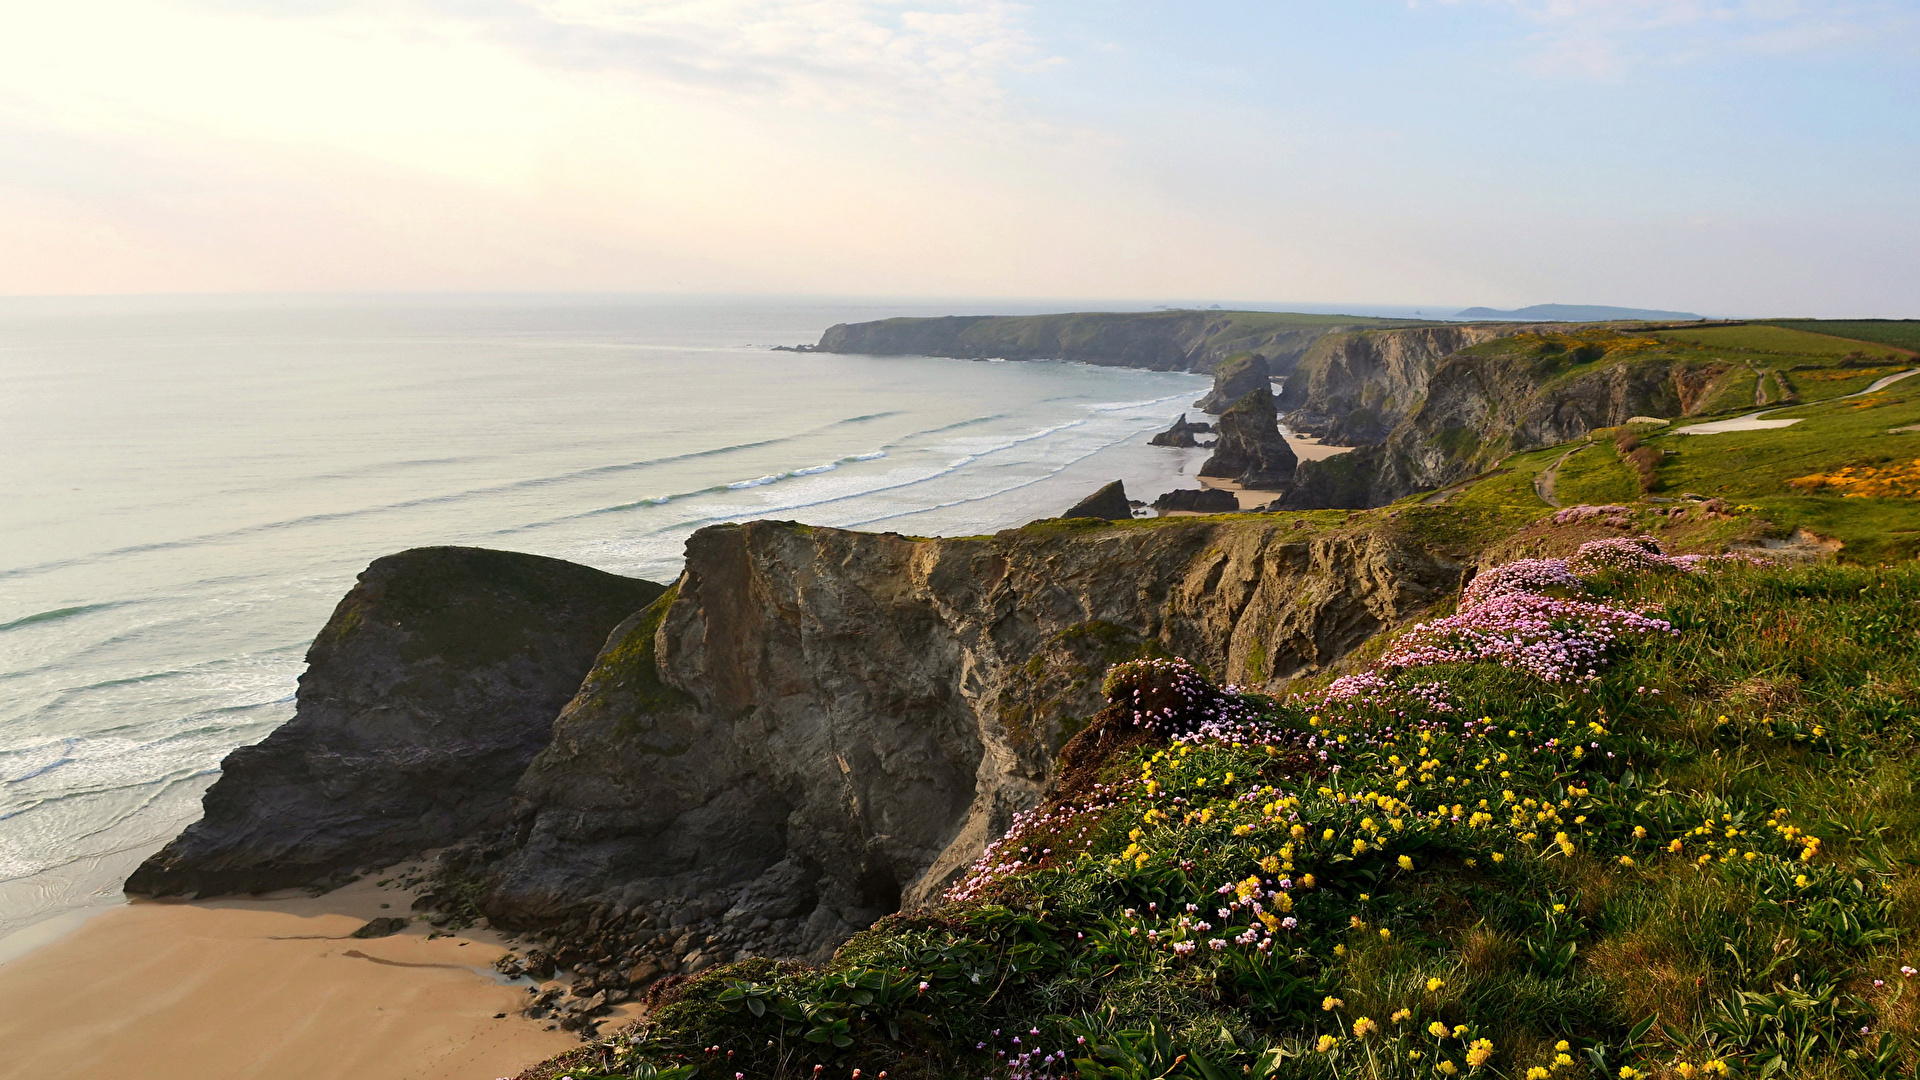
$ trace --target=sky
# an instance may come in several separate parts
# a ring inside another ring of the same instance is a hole
[[[1714,315],[1920,316],[1920,0],[1134,0],[64,0],[0,0],[0,295],[236,292],[541,291],[826,296],[1065,297],[1209,302],[1516,306],[1544,302],[1618,304]]]

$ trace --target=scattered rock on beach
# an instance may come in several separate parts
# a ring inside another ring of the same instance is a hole
[[[351,933],[350,937],[363,939],[387,937],[399,933],[407,927],[409,920],[402,917],[380,917],[372,920]]]
[[[1099,489],[1065,512],[1062,516],[1066,518],[1096,518],[1108,520],[1129,520],[1132,516],[1131,506],[1125,494],[1122,481],[1116,480]]]
[[[1195,434],[1206,433],[1213,430],[1212,425],[1204,423],[1188,423],[1186,414],[1182,413],[1168,429],[1151,437],[1149,441],[1150,445],[1180,448],[1192,448],[1200,445],[1195,438]]]
[[[1158,511],[1178,511],[1200,513],[1235,513],[1239,508],[1238,500],[1232,492],[1218,489],[1177,489],[1164,494],[1154,501],[1153,506]]]

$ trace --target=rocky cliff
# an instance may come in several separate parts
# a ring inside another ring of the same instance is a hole
[[[1269,518],[1114,523],[1048,522],[990,537],[921,540],[766,522],[706,528],[689,540],[686,573],[665,596],[618,628],[518,787],[514,831],[470,870],[496,923],[533,926],[573,916],[588,927],[628,926],[617,962],[654,970],[746,953],[819,956],[882,913],[930,899],[1044,789],[1055,751],[1099,702],[1100,675],[1111,662],[1144,655],[1184,655],[1218,677],[1266,689],[1322,667],[1456,585],[1462,569],[1383,522],[1349,530]]]
[[[1213,368],[1214,385],[1206,395],[1193,404],[1205,413],[1219,415],[1251,393],[1263,391],[1272,396],[1272,369],[1266,357],[1256,353],[1244,353],[1226,358]]]
[[[509,795],[528,763],[549,741],[553,718],[573,695],[614,625],[659,596],[664,587],[548,558],[468,548],[414,549],[374,561],[339,605],[308,651],[294,717],[259,744],[233,750],[204,800],[204,817],[138,869],[125,886],[134,894],[211,894],[267,890],[321,882],[341,871],[413,855],[506,822]]]
[[[1444,359],[1465,348],[1528,329],[1520,326],[1451,326],[1343,333],[1322,338],[1299,360],[1284,387],[1279,407],[1293,429],[1315,434],[1334,444],[1363,445],[1380,442],[1422,401],[1429,379]]]
[[[1262,386],[1239,399],[1221,413],[1213,453],[1198,471],[1197,475],[1232,479],[1249,490],[1284,491],[1292,480],[1297,466],[1297,457],[1278,428],[1278,417],[1271,391]]]
[[[1032,316],[953,316],[937,318],[899,318],[834,326],[825,331],[815,351],[892,356],[915,355],[974,359],[1061,360],[1157,370],[1211,372],[1217,363],[1237,353],[1259,352],[1268,358],[1275,373],[1284,374],[1317,341],[1329,334],[1370,327],[1419,326],[1419,322],[1350,316],[1328,316],[1270,312],[1162,311],[1135,313],[1074,313]]]
[[[1636,415],[1673,416],[1688,414],[1703,404],[1728,366],[1723,362],[1671,350],[1656,339],[1602,330],[1573,335],[1533,330],[1474,347],[1435,363],[1389,432],[1373,445],[1340,457],[1302,464],[1283,503],[1287,508],[1380,506],[1416,492],[1444,487],[1488,470],[1508,454],[1583,438],[1592,429],[1619,425]],[[1394,413],[1381,408],[1328,425],[1331,431],[1350,431]],[[1384,376],[1374,400],[1401,402],[1395,394],[1411,393],[1411,383]]]

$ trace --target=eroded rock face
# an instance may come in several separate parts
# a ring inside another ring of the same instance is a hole
[[[1474,344],[1539,328],[1535,326],[1462,326],[1352,332],[1324,337],[1299,362],[1285,384],[1280,405],[1293,429],[1317,434],[1334,444],[1361,445],[1380,442],[1421,403],[1429,379],[1445,358]]]
[[[154,895],[250,892],[317,883],[342,870],[403,858],[506,822],[510,792],[530,760],[548,743],[553,719],[573,695],[614,625],[661,594],[663,586],[544,557],[470,548],[442,547],[410,550],[374,561],[340,604],[308,652],[295,716],[260,743],[232,751],[204,801],[204,817],[140,867],[127,882],[127,892]]]
[[[1221,414],[1213,453],[1199,471],[1199,475],[1232,479],[1249,490],[1284,491],[1291,481],[1298,463],[1296,456],[1280,432],[1273,395],[1263,388],[1246,394]]]
[[[1262,392],[1272,396],[1272,369],[1265,355],[1254,353],[1234,356],[1222,361],[1213,371],[1214,385],[1206,396],[1193,404],[1205,413],[1220,414],[1251,393]]]
[[[519,785],[515,831],[486,871],[485,911],[500,925],[539,925],[588,911],[641,912],[726,952],[820,956],[883,913],[933,899],[1044,787],[1054,755],[1081,719],[1100,708],[1100,675],[1110,663],[1146,655],[1183,655],[1217,677],[1263,688],[1320,668],[1457,584],[1460,569],[1387,526],[1321,533],[1282,519],[1113,524],[1047,522],[985,538],[919,540],[768,522],[708,527],[689,540],[686,574],[668,594],[618,629]]]

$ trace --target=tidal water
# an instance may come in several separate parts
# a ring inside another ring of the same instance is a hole
[[[813,341],[832,322],[957,311],[955,306],[489,297],[473,298],[0,300],[0,935],[57,914],[116,901],[123,876],[192,819],[226,752],[260,739],[290,716],[306,645],[369,560],[412,546],[461,543],[538,553],[664,582],[678,573],[686,536],[707,524],[763,517],[928,535],[988,532],[1058,513],[1105,481],[1124,477],[1134,498],[1152,498],[1200,463],[1195,453],[1146,447],[1145,440],[1204,391],[1203,377],[1059,364],[772,353],[769,346]]]

